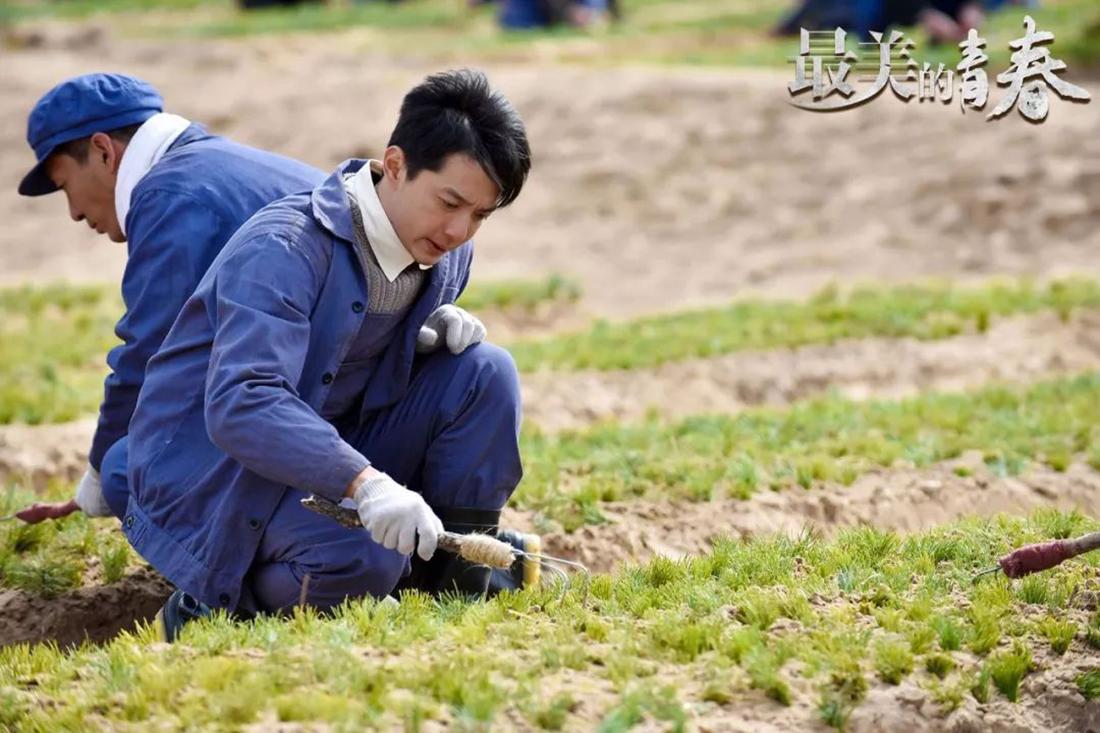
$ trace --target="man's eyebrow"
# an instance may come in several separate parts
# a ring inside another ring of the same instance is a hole
[[[472,206],[473,204],[467,200],[453,188],[448,186],[444,188],[444,192],[454,197],[463,205]],[[497,208],[494,204],[494,206],[483,209],[480,211],[487,212],[492,212]]]

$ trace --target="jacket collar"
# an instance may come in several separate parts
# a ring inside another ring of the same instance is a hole
[[[330,176],[312,191],[311,198],[314,219],[338,238],[351,242],[355,240],[348,196],[344,184],[344,175],[357,173],[369,161],[358,159],[349,159],[340,164]]]
[[[162,112],[154,115],[145,121],[137,131],[125,149],[117,174],[114,195],[117,220],[125,236],[125,225],[130,206],[132,193],[136,185],[159,161],[178,139],[191,125],[190,121],[177,115]]]
[[[182,146],[189,144],[196,141],[213,137],[203,125],[192,122],[176,139],[168,149],[167,154],[177,150]]]

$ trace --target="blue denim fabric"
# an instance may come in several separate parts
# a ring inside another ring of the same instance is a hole
[[[518,443],[520,395],[518,377],[511,356],[501,348],[483,342],[456,356],[444,351],[416,359],[409,391],[397,404],[372,412],[347,438],[376,467],[408,487],[421,493],[433,508],[461,507],[500,510],[522,477]],[[308,604],[325,610],[349,598],[387,595],[409,569],[409,557],[376,545],[364,529],[351,530],[299,506],[300,492],[287,490],[266,528],[247,578],[239,609],[253,612],[286,610],[300,601],[305,574],[310,574],[305,596]]]
[[[312,193],[287,197],[261,210],[238,231],[214,261],[150,364],[130,428],[128,477],[131,495],[122,526],[133,547],[167,578],[208,605],[234,609],[238,603],[245,574],[255,558],[260,541],[287,491],[316,493],[338,502],[346,486],[370,462],[321,416],[335,379],[366,317],[366,278],[355,251],[350,211],[342,176],[363,167],[365,160],[346,161]],[[453,303],[468,281],[473,244],[468,242],[440,259],[367,383],[358,412],[361,418],[401,401],[409,387],[417,333],[429,314],[444,303]]]
[[[106,452],[127,432],[150,359],[162,343],[182,307],[219,251],[247,219],[267,204],[292,193],[311,190],[325,178],[323,172],[299,162],[210,135],[200,125],[190,125],[134,189],[126,222],[128,258],[121,286],[126,311],[114,330],[122,342],[107,355],[111,373],[105,380],[104,397],[89,457],[90,465],[100,470]]]

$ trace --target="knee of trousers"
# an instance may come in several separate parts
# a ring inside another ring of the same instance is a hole
[[[371,557],[347,564],[341,568],[315,574],[311,573],[307,593],[307,602],[311,605],[324,609],[338,605],[346,599],[355,599],[370,596],[381,598],[391,593],[407,570],[409,563],[409,557],[392,551],[383,551],[383,553],[371,553]]]
[[[458,369],[474,381],[476,390],[484,397],[499,402],[518,405],[520,400],[520,387],[518,371],[513,358],[508,351],[492,343],[483,342],[468,349],[458,356]]]
[[[128,451],[128,436],[123,436],[110,447],[104,456],[101,466],[100,475],[104,498],[116,517],[121,519],[125,513],[128,501],[128,480],[127,473]]]

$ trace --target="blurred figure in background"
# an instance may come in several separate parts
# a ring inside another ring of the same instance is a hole
[[[244,10],[251,9],[278,7],[290,7],[303,4],[317,4],[321,0],[238,0],[239,7]]]
[[[864,40],[871,40],[870,31],[883,31],[891,27],[920,25],[933,43],[957,43],[965,39],[970,29],[979,29],[984,22],[986,12],[1013,4],[1036,7],[1039,0],[802,0],[804,1],[773,30],[774,35],[797,35],[802,27],[808,30],[829,30],[839,27]]]
[[[544,28],[566,25],[576,28],[590,27],[609,20],[617,20],[619,16],[618,0],[500,0],[499,22],[502,28],[513,30]],[[493,0],[471,0],[471,5],[487,4]]]

